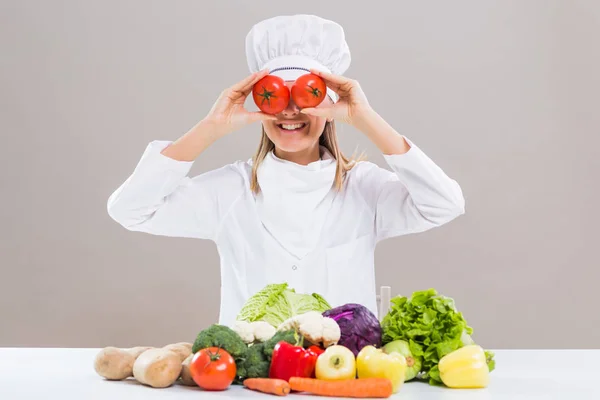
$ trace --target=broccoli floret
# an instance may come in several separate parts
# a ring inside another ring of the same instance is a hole
[[[249,346],[244,359],[236,362],[237,369],[238,381],[242,381],[247,378],[267,378],[269,375],[269,370],[273,352],[275,345],[281,341],[285,341],[294,345],[298,342],[295,331],[291,330],[290,331],[278,332],[270,339],[265,342],[254,344]]]
[[[192,347],[192,352],[195,353],[205,348],[212,347],[220,347],[226,351],[236,360],[244,358],[248,350],[248,346],[243,341],[239,335],[230,328],[223,325],[214,324],[199,333]]]
[[[270,360],[272,356],[275,345],[281,341],[284,341],[294,345],[298,342],[296,332],[293,330],[284,331],[278,332],[270,339],[263,343],[264,345],[263,352]]]
[[[248,378],[266,378],[269,376],[270,360],[264,353],[264,343],[251,345],[248,349],[245,359],[237,363],[237,374],[241,381],[242,380]]]

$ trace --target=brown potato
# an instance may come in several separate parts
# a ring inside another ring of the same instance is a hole
[[[197,386],[196,382],[195,382],[191,376],[190,369],[189,367],[194,354],[190,354],[183,362],[182,365],[182,369],[180,377],[181,383],[187,386]]]
[[[97,355],[94,361],[94,369],[99,375],[109,380],[122,380],[127,378],[133,376],[133,364],[140,354],[153,347],[144,347],[142,346],[125,349],[110,346],[101,350]]]
[[[178,354],[180,358],[181,362],[183,362],[191,353],[191,346],[188,347],[185,343],[179,343],[175,344],[170,344],[166,346],[163,347],[164,349],[172,351]]]
[[[95,358],[94,363],[94,369],[99,375],[109,380],[122,380],[132,376],[132,371],[133,365],[136,359],[133,354],[123,349],[112,347],[106,347],[99,352]]]
[[[175,344],[179,345],[184,346],[184,347],[189,348],[190,353],[192,350],[193,344],[188,342],[180,342]]]
[[[126,350],[131,354],[137,359],[141,353],[142,353],[147,350],[151,349],[154,347],[142,346],[139,346],[128,349]]]
[[[133,375],[136,380],[141,383],[156,388],[165,388],[171,386],[180,376],[182,369],[182,361],[178,353],[164,348],[150,349],[142,353],[133,364]]]

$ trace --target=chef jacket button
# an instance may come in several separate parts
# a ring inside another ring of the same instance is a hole
[[[292,268],[293,270],[297,270],[298,267],[295,265],[293,265]]]

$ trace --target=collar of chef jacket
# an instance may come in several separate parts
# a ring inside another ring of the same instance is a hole
[[[321,147],[322,155],[321,159],[306,165],[302,165],[278,158],[273,152],[268,153],[257,172],[257,177],[260,191],[256,198],[257,210],[262,223],[267,230],[288,252],[299,258],[303,258],[316,247],[325,218],[333,197],[332,189],[336,171],[336,161],[333,157],[325,148]]]

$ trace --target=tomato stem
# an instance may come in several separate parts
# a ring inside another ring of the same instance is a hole
[[[263,88],[263,92],[258,94],[258,96],[262,97],[261,105],[264,104],[265,101],[267,101],[270,106],[271,104],[270,102],[271,98],[275,98],[278,96],[274,95],[274,93],[273,91],[269,91],[265,88],[267,87],[262,86]]]
[[[313,88],[312,86],[308,85],[307,85],[309,89],[307,89],[309,93],[310,93],[317,98],[321,96],[321,90],[320,92],[319,88]]]
[[[220,345],[219,347],[215,353],[214,354],[211,350],[207,350],[207,354],[209,355],[210,361],[218,361],[220,358],[221,357],[219,353],[221,349]]]

